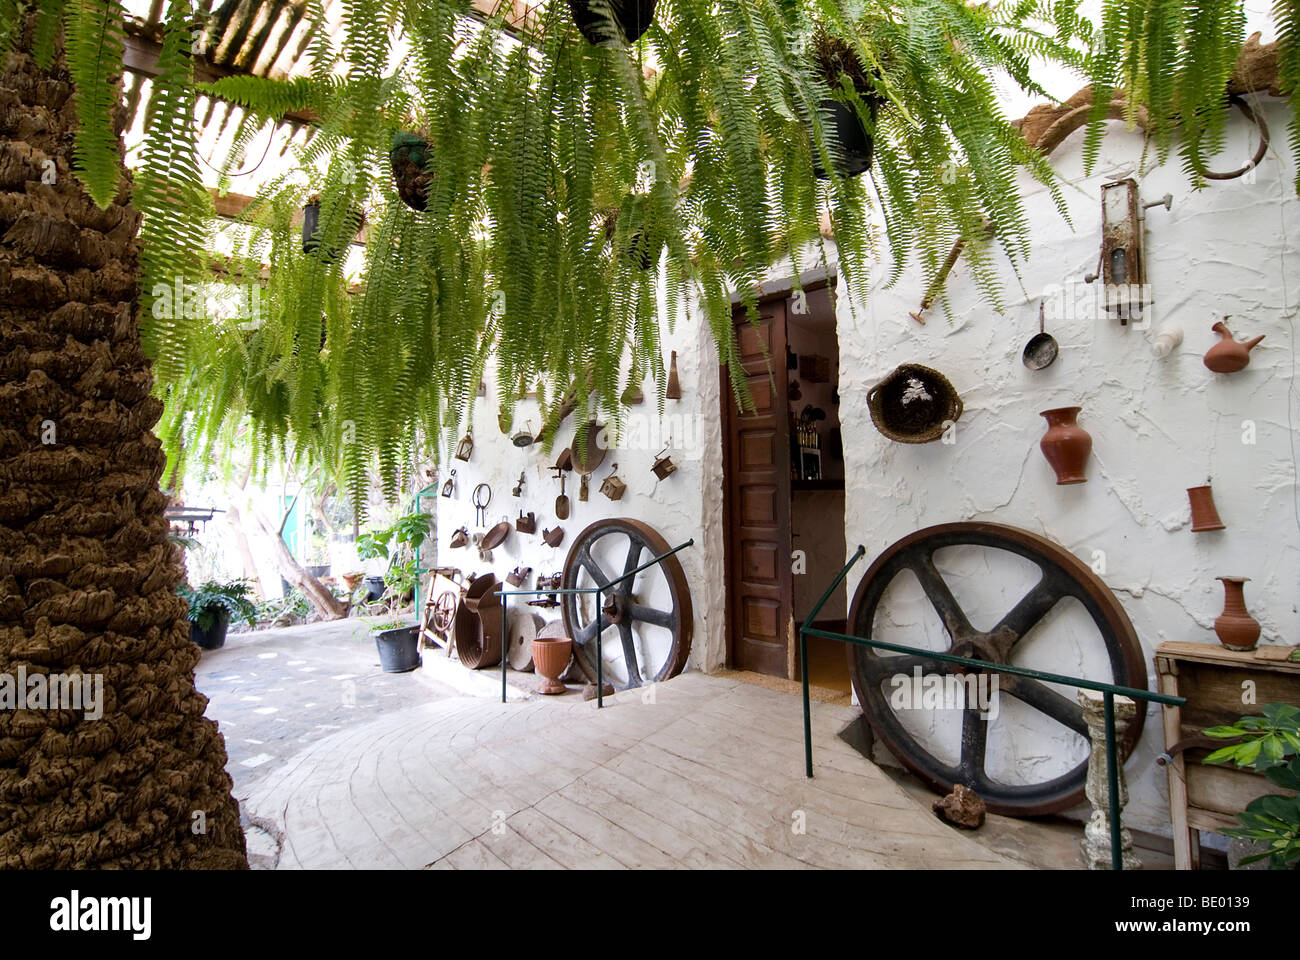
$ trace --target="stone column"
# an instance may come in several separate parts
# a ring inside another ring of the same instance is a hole
[[[1084,830],[1081,847],[1085,863],[1090,870],[1109,870],[1111,866],[1111,845],[1104,695],[1097,691],[1081,689],[1078,696],[1088,728],[1091,745],[1085,793],[1094,810]],[[1114,719],[1117,750],[1126,730],[1136,713],[1136,704],[1132,699],[1116,695],[1114,699]],[[1121,845],[1123,870],[1140,869],[1143,865],[1132,850],[1132,837],[1126,828],[1121,830]],[[1119,810],[1114,813],[1119,816],[1128,799],[1122,758],[1118,766]]]

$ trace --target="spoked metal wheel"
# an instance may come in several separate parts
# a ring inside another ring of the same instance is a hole
[[[601,642],[605,681],[619,690],[667,679],[681,672],[688,658],[693,627],[693,616],[686,576],[674,555],[603,594]],[[604,586],[671,548],[650,526],[631,519],[608,519],[595,522],[580,533],[572,545],[564,566],[564,588]],[[596,680],[596,594],[562,596],[562,617],[569,636],[573,638],[575,659],[589,679]]]
[[[1144,658],[1132,624],[1117,599],[1088,566],[1060,546],[1028,531],[989,522],[950,523],[921,530],[893,544],[873,562],[858,588],[849,613],[850,634],[912,646],[925,646],[889,622],[892,617],[876,616],[883,596],[901,572],[912,571],[923,595],[916,608],[933,607],[947,635],[933,649],[965,657],[1010,664],[1142,689],[1148,685]],[[1008,706],[1007,695],[1016,702],[1013,721],[1000,710],[983,714],[966,694],[981,679],[964,674],[959,666],[852,644],[847,651],[854,689],[874,732],[903,764],[933,789],[946,793],[958,782],[978,793],[995,813],[1035,817],[1082,803],[1087,765],[1087,727],[1073,689],[1007,674],[996,675],[999,706]],[[988,631],[976,629],[934,561],[936,552],[948,547],[981,548],[979,566],[992,570],[990,552],[1005,551],[1031,563],[1022,579],[1032,585]],[[1013,755],[1014,774],[989,775],[989,740],[1002,721],[1000,736],[1056,737],[1084,759],[1064,771],[1043,763],[1043,756]],[[961,689],[959,745],[942,749],[932,731],[918,731],[918,717],[933,723],[937,720],[899,692],[919,678],[923,687]],[[1076,615],[1067,658],[1057,652],[1053,609],[1069,597],[1077,601],[1083,616]],[[1145,713],[1141,704],[1120,745],[1121,756],[1127,757],[1141,734]],[[1025,652],[1036,644],[1052,653],[1048,663]],[[1097,665],[1091,674],[1080,673],[1084,661]]]

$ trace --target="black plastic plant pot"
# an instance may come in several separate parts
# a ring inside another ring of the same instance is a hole
[[[419,650],[419,630],[418,625],[391,630],[374,632],[383,672],[392,673],[404,673],[415,669],[421,665]]]
[[[609,9],[627,42],[632,43],[639,39],[653,22],[656,0],[607,0]],[[590,43],[597,46],[620,39],[609,32],[611,26],[599,4],[601,0],[568,0],[574,24],[585,39]]]
[[[367,589],[366,602],[373,602],[379,600],[384,594],[386,587],[385,581],[382,576],[366,576],[363,582]]]
[[[320,203],[316,199],[304,206],[302,213],[302,240],[304,253],[312,255],[320,245],[318,238],[320,226]],[[353,231],[359,230],[365,219],[363,212],[354,207],[351,212],[349,225]],[[333,263],[339,256],[339,250],[333,247],[320,250],[317,256],[325,263]]]
[[[195,621],[190,621],[191,639],[201,648],[207,650],[216,650],[224,646],[229,625],[229,612],[226,608],[222,607],[215,612],[215,621],[209,629],[205,630]]]
[[[873,141],[859,117],[853,105],[829,98],[821,103],[821,112],[828,117],[835,139],[839,144],[842,156],[836,171],[843,177],[856,176],[870,169],[873,156]],[[815,175],[819,179],[829,179],[829,175],[822,166],[819,153],[814,145],[813,158]],[[867,98],[867,103],[874,122],[878,104],[874,98]]]

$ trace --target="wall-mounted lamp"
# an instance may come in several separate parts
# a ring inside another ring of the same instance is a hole
[[[1104,184],[1101,189],[1102,221],[1102,239],[1098,271],[1085,276],[1085,281],[1091,283],[1100,277],[1104,284],[1104,307],[1126,325],[1129,319],[1140,319],[1145,306],[1153,301],[1147,282],[1144,228],[1144,210],[1154,206],[1164,206],[1168,211],[1172,204],[1172,194],[1166,194],[1161,200],[1143,204],[1140,200],[1138,184],[1133,178],[1127,178]]]

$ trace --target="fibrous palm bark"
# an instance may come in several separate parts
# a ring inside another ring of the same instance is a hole
[[[29,56],[31,32],[0,68],[0,673],[102,675],[102,719],[89,719],[86,710],[0,709],[0,867],[238,868],[248,864],[222,738],[193,682],[199,651],[190,640],[185,605],[174,591],[183,574],[179,552],[167,539],[166,499],[158,487],[164,456],[151,430],[161,414],[136,317],[138,215],[129,202],[129,178],[108,210],[98,210],[70,172],[75,114],[63,58],[42,71]]]

